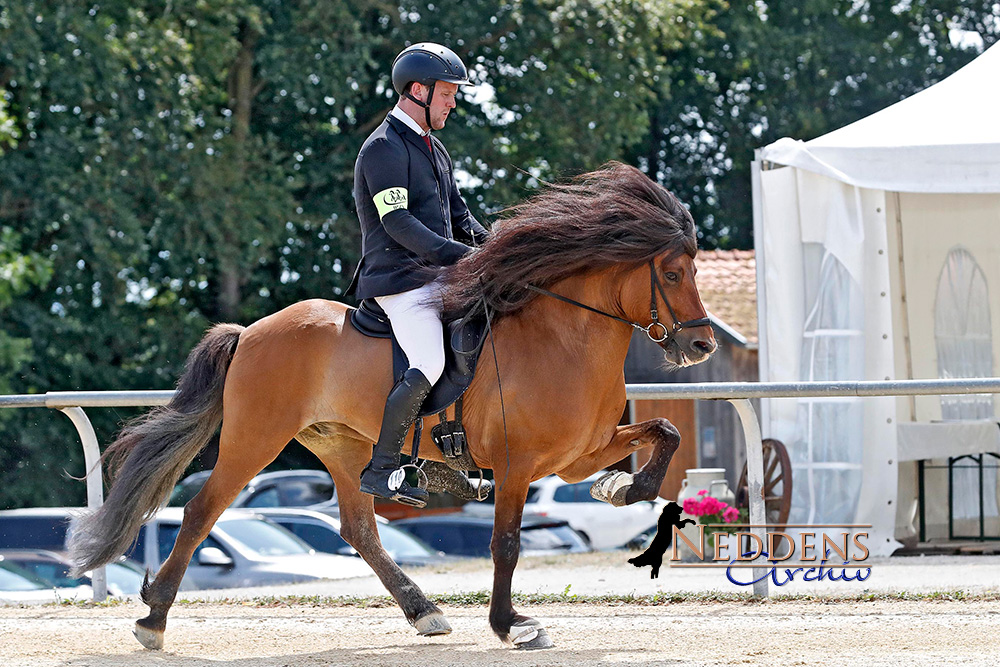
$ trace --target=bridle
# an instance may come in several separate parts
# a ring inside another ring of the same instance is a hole
[[[645,333],[651,341],[661,345],[668,345],[674,340],[674,336],[682,330],[710,325],[710,317],[705,317],[681,322],[677,317],[666,295],[663,287],[655,271],[654,262],[651,258],[649,262],[650,274],[650,311],[651,323],[646,326],[584,304],[569,298],[530,284],[526,285],[528,289],[615,320],[623,323]],[[663,300],[672,319],[672,327],[668,326],[659,320],[656,298],[657,292]],[[659,336],[654,334],[654,327],[658,327],[663,335]]]

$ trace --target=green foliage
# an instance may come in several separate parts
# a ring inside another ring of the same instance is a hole
[[[949,41],[949,27],[975,30],[990,44],[999,26],[991,3],[966,1],[882,4],[819,0],[802,3],[724,2],[720,0],[523,0],[388,4],[374,0],[289,1],[267,0],[109,0],[101,4],[43,0],[0,1],[0,370],[0,391],[24,393],[64,390],[171,388],[188,352],[211,323],[229,319],[246,324],[306,297],[340,298],[358,258],[360,242],[351,193],[356,150],[396,102],[388,77],[391,60],[405,44],[431,40],[452,45],[469,65],[478,88],[469,90],[442,135],[457,163],[467,199],[483,221],[545,180],[592,168],[614,157],[639,165],[691,204],[706,245],[749,247],[749,162],[754,148],[782,135],[810,138],[890,103],[949,73],[973,56]],[[83,503],[84,485],[55,483],[64,470],[83,473],[82,453],[69,421],[54,412],[22,410],[0,415],[0,506]],[[91,415],[103,443],[137,410],[92,410]],[[301,448],[285,455],[279,464],[308,462]]]
[[[807,141],[882,109],[942,79],[978,55],[978,48],[959,39],[965,30],[978,36],[988,48],[1000,33],[1000,7],[991,0],[914,1],[897,3],[859,2],[851,0],[810,0],[803,2],[767,2],[747,0],[710,0],[711,24],[695,27],[693,40],[667,54],[671,67],[657,102],[649,108],[651,132],[644,142],[630,151],[628,159],[642,166],[686,202],[699,222],[702,247],[752,248],[750,169],[753,151],[786,135]]]

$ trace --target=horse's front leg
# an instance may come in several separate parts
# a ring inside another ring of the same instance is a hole
[[[494,525],[491,543],[491,550],[494,563],[494,582],[490,605],[490,624],[493,630],[504,642],[509,643],[520,649],[536,649],[553,647],[553,643],[540,623],[529,617],[518,614],[513,608],[511,595],[512,577],[518,560],[520,547],[520,528],[528,487],[528,476],[512,479],[509,474],[506,480],[500,482],[497,488]]]
[[[612,472],[600,478],[591,486],[591,495],[596,499],[618,506],[656,499],[670,462],[680,443],[679,431],[667,419],[659,418],[636,424],[620,426],[606,446],[587,456],[582,457],[564,470],[559,471],[560,476],[570,481],[583,479],[597,471],[624,458],[636,450],[652,445],[653,449],[650,460],[636,473]]]

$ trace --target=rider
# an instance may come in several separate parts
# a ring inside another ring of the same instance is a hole
[[[420,43],[402,50],[392,65],[392,84],[400,99],[382,124],[364,141],[355,166],[354,196],[362,228],[362,257],[348,293],[354,290],[359,299],[374,298],[388,316],[397,342],[406,354],[409,366],[387,397],[378,443],[374,444],[372,459],[361,474],[361,491],[416,506],[425,505],[428,491],[408,485],[399,466],[402,444],[426,396],[443,373],[445,361],[440,293],[427,268],[453,265],[472,248],[485,240],[488,231],[473,217],[455,182],[452,160],[441,142],[430,131],[443,129],[460,85],[470,85],[465,65],[452,50],[434,43]]]

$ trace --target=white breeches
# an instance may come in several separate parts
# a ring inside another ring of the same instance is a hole
[[[440,317],[442,307],[439,285],[433,282],[418,288],[398,294],[374,297],[389,319],[395,336],[400,346],[407,356],[409,367],[419,369],[433,386],[444,372],[445,358],[443,336],[443,327]]]

